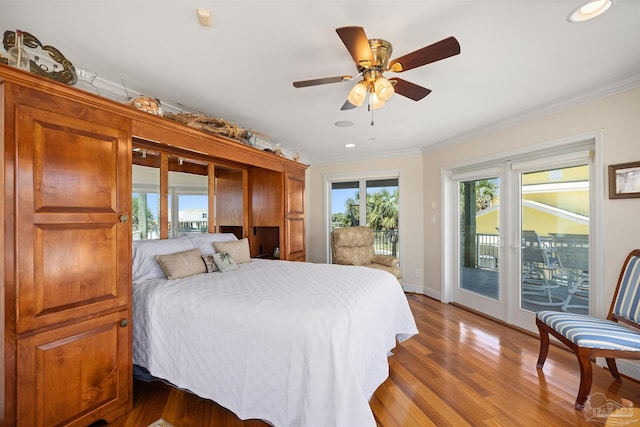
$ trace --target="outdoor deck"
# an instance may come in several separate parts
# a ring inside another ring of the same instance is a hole
[[[498,271],[492,269],[478,268],[463,268],[461,276],[461,287],[466,290],[472,292],[494,299],[498,299]],[[533,295],[525,295],[525,300],[523,304],[523,308],[533,312],[544,310],[555,310],[560,311],[561,302],[553,306],[538,304],[535,303],[536,301],[545,302],[545,298]],[[564,301],[567,296],[567,286],[561,286],[551,290],[553,301]],[[577,313],[588,314],[588,309],[584,308],[570,308],[566,311]],[[574,298],[572,302],[588,305],[588,301],[582,299]],[[508,286],[519,287],[519,283],[514,284]]]

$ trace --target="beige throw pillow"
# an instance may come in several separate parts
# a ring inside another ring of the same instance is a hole
[[[201,255],[200,249],[189,250],[165,255],[156,255],[155,258],[162,268],[168,279],[175,279],[201,273],[206,273],[207,269]]]
[[[243,239],[235,241],[225,242],[214,242],[213,245],[216,252],[227,252],[233,259],[237,264],[240,264],[250,262],[250,254],[248,240],[247,238],[243,238]]]

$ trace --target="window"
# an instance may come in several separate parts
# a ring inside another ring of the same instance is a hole
[[[330,182],[330,218],[329,231],[339,227],[344,227],[360,225],[368,226],[374,230],[375,239],[374,244],[376,253],[393,255],[399,257],[398,235],[399,225],[399,177],[374,177],[355,180],[337,180]]]

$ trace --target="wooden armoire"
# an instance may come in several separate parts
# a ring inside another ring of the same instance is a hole
[[[0,295],[1,338],[0,344],[4,359],[0,373],[0,426],[85,426],[100,420],[112,422],[132,408],[131,203],[131,170],[134,141],[167,153],[178,150],[181,156],[190,154],[208,162],[208,170],[214,171],[217,164],[230,164],[241,171],[241,234],[249,239],[253,256],[266,247],[278,246],[282,259],[304,261],[304,173],[306,165],[266,153],[225,138],[213,136],[106,99],[0,64],[0,142],[3,158],[0,164],[3,203],[0,214],[4,227],[0,229],[2,291]],[[254,179],[257,175],[269,176],[268,182]],[[208,231],[219,231],[212,222]],[[261,233],[262,225],[270,230]]]

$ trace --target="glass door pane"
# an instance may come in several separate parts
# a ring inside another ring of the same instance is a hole
[[[581,165],[570,167],[535,171],[521,174],[521,290],[521,308],[533,312],[546,309],[584,313],[588,313],[589,303],[589,165]]]
[[[341,227],[355,226],[360,224],[360,186],[359,181],[350,181],[348,182],[333,182],[331,185],[331,230]]]
[[[465,181],[459,183],[459,240],[460,244],[459,269],[459,289],[493,300],[500,300],[499,283],[499,269],[500,261],[499,257],[500,239],[499,233],[500,215],[499,195],[500,187],[500,178],[495,178]]]
[[[366,180],[366,186],[367,208],[366,214],[367,226],[373,229],[375,238],[374,243],[374,249],[376,254],[387,254],[399,257],[398,244],[398,200],[399,194],[397,177],[388,179]]]

